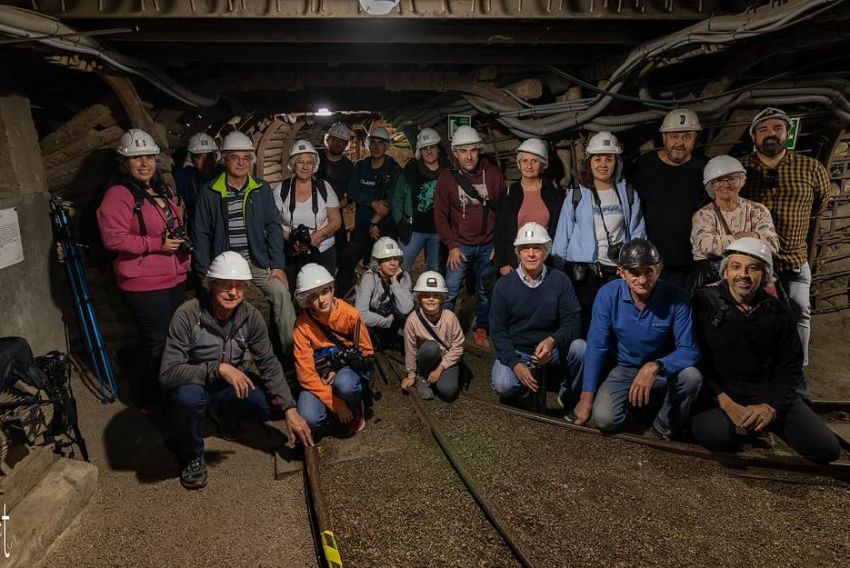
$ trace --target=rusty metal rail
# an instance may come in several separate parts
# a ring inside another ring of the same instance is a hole
[[[311,532],[313,536],[316,557],[319,568],[342,568],[342,561],[336,539],[330,523],[329,516],[321,487],[321,482],[318,451],[316,447],[304,448],[304,463],[303,474],[306,504],[310,520]]]

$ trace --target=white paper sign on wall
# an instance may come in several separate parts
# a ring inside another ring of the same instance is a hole
[[[22,243],[17,210],[13,208],[0,210],[0,269],[22,262],[24,259]]]

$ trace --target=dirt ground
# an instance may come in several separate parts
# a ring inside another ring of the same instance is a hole
[[[850,400],[850,309],[839,312],[814,316],[810,346],[810,363],[806,373],[810,382],[810,386],[814,398],[834,400]]]

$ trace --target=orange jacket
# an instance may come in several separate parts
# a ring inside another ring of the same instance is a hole
[[[297,378],[302,387],[317,396],[328,409],[335,413],[345,404],[343,400],[333,395],[332,386],[323,383],[317,372],[314,359],[314,351],[325,347],[334,346],[333,342],[329,340],[309,314],[304,312],[297,318],[293,334],[295,363]],[[362,321],[359,312],[352,306],[337,298],[336,304],[327,318],[317,318],[327,327],[343,336],[353,337],[356,324],[360,322],[361,327],[359,341],[363,356],[371,356],[374,352],[367,327]],[[345,345],[351,345],[352,341],[345,341]]]

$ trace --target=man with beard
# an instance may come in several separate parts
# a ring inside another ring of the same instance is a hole
[[[320,158],[318,170],[316,174],[318,178],[323,179],[330,183],[339,201],[340,211],[343,215],[343,223],[334,235],[337,258],[337,267],[341,264],[347,243],[347,228],[344,221],[345,213],[350,204],[347,194],[349,181],[353,167],[353,163],[344,153],[350,141],[351,132],[348,126],[342,122],[336,122],[330,128],[324,138],[325,151]]]
[[[675,109],[666,115],[660,128],[663,147],[657,151],[647,153],[639,158],[629,179],[633,182],[640,197],[648,239],[657,245],[665,263],[663,280],[683,287],[691,270],[692,258],[690,243],[691,219],[694,213],[709,200],[703,185],[702,173],[707,162],[704,157],[694,156],[693,152],[701,126],[697,114],[689,109]]]
[[[820,216],[827,207],[830,184],[826,168],[815,160],[786,149],[785,144],[789,135],[791,119],[784,111],[774,108],[767,108],[756,114],[749,131],[755,147],[754,151],[740,160],[746,169],[747,181],[741,192],[741,196],[763,204],[770,210],[780,242],[780,248],[775,259],[775,271],[791,302],[796,319],[797,329],[803,349],[803,366],[808,366],[808,347],[810,332],[810,298],[811,272],[808,260],[808,239]],[[807,395],[804,377],[801,384],[801,394]]]
[[[818,463],[827,463],[838,459],[840,450],[837,438],[795,392],[802,375],[803,355],[793,316],[785,304],[765,292],[764,288],[772,279],[772,250],[765,241],[745,236],[726,247],[721,265],[722,282],[696,291],[694,300],[695,332],[706,352],[700,364],[707,387],[701,395],[691,426],[692,436],[697,443],[716,451],[734,451],[740,438],[738,432],[753,436],[766,431],[774,432],[805,458]]]

